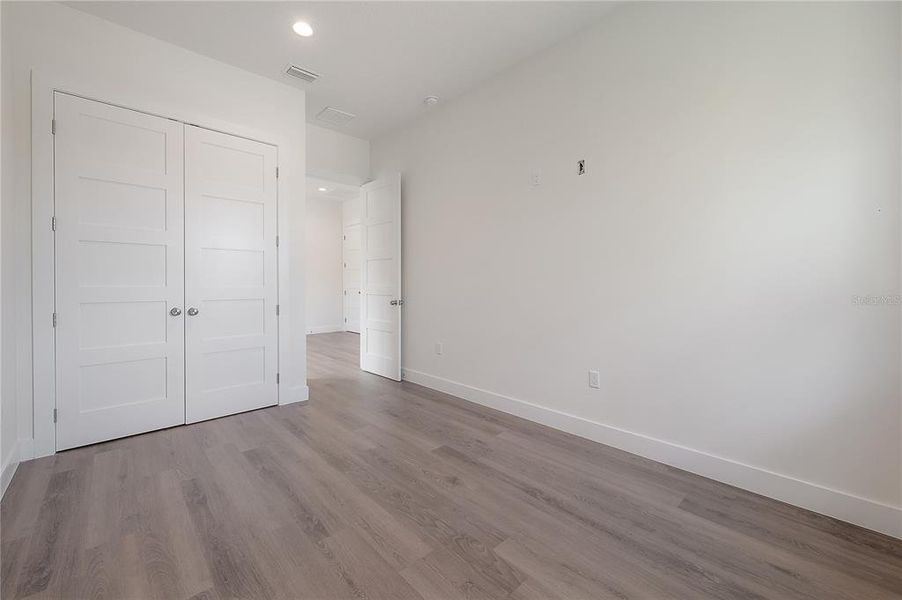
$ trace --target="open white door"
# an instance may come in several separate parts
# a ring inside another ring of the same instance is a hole
[[[399,174],[393,177],[365,184],[361,189],[361,241],[361,294],[360,357],[361,369],[395,380],[401,381],[401,315],[402,311],[401,246],[401,183]]]
[[[182,123],[60,93],[54,94],[55,141],[56,363],[57,393],[57,451],[184,423],[183,206],[183,127]]]
[[[186,416],[189,423],[277,404],[278,337],[277,332],[277,147],[192,126],[185,126],[185,214],[186,380]]]

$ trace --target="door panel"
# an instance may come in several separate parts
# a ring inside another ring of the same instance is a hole
[[[344,318],[345,330],[356,333],[360,333],[360,222],[344,227],[343,242],[343,277],[344,299]]]
[[[173,121],[56,92],[54,97],[55,143],[56,284],[57,451],[184,423],[184,317],[169,315],[170,309],[181,309],[184,296],[183,249],[183,125]]]
[[[276,177],[277,149],[273,146],[191,126],[186,126],[186,182],[186,306],[197,310],[197,314],[186,316],[187,387],[186,412],[188,423],[276,404],[278,400],[276,377],[278,365],[277,323]]]
[[[361,228],[360,233],[361,259],[361,369],[396,380],[401,379],[401,215],[400,174],[392,178],[368,183],[361,188]]]

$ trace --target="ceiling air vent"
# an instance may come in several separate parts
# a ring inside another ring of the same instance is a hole
[[[316,115],[316,120],[322,122],[335,126],[344,125],[356,117],[356,115],[331,107],[326,107]]]
[[[310,83],[314,82],[318,79],[320,75],[312,71],[304,69],[294,65],[290,65],[286,72],[286,73]]]

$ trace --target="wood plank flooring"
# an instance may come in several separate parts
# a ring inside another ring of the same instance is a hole
[[[310,404],[273,408],[78,449],[20,465],[0,510],[0,597],[6,598],[249,598],[488,599],[535,600],[621,598],[842,598],[852,600],[902,598],[902,542],[407,383],[399,384],[357,370],[357,335],[324,333],[309,337]]]

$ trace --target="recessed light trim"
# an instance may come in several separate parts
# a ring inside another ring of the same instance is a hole
[[[300,36],[305,37],[311,37],[314,33],[312,26],[308,23],[304,21],[298,21],[293,24],[292,28],[295,33]]]
[[[328,188],[324,187],[318,187],[317,190],[318,192],[322,192],[324,193],[329,191]]]

